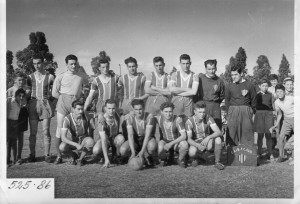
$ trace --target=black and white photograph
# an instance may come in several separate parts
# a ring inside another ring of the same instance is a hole
[[[294,111],[299,110],[293,100],[299,101],[297,66],[300,66],[298,56],[299,2],[293,0],[85,0],[0,0],[1,67],[6,67],[6,73],[1,69],[1,113],[0,162],[0,203],[186,203],[224,203],[228,204],[267,203],[299,203],[299,158],[298,139],[293,140],[299,129],[293,127],[298,121]]]

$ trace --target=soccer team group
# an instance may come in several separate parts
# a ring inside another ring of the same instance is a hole
[[[267,152],[266,159],[270,160],[274,159],[274,147],[276,142],[279,153],[278,162],[284,162],[287,158],[284,150],[289,150],[293,154],[294,107],[293,88],[293,78],[287,77],[282,84],[278,84],[277,75],[272,74],[269,79],[260,80],[259,92],[252,83],[244,79],[242,70],[238,67],[232,66],[231,71],[232,83],[226,84],[216,75],[217,65],[217,60],[208,60],[204,62],[205,68],[205,73],[195,74],[190,69],[192,62],[190,56],[186,54],[181,55],[179,59],[180,69],[169,74],[164,71],[165,63],[163,57],[157,57],[153,59],[154,70],[147,76],[137,71],[138,65],[136,58],[130,57],[125,60],[128,73],[121,76],[116,75],[110,68],[110,59],[104,58],[99,60],[99,68],[100,74],[89,83],[86,75],[78,70],[78,58],[73,55],[68,55],[65,59],[67,71],[55,77],[45,70],[44,61],[42,55],[36,54],[32,60],[36,71],[28,76],[20,72],[15,75],[15,84],[7,90],[7,165],[14,164],[18,165],[24,162],[21,157],[23,146],[24,131],[30,129],[29,144],[30,154],[26,161],[31,162],[36,162],[36,137],[38,130],[38,123],[42,122],[42,132],[44,143],[44,150],[45,162],[59,164],[63,163],[62,154],[71,156],[70,164],[81,166],[86,164],[86,155],[92,155],[93,162],[102,164],[102,167],[107,168],[113,164],[124,164],[134,158],[139,158],[143,160],[146,167],[162,166],[174,164],[177,157],[177,164],[184,168],[189,165],[196,166],[205,162],[203,155],[206,151],[215,153],[215,168],[223,171],[224,165],[221,161],[222,150],[225,145],[235,146],[240,144],[254,146],[254,132],[257,132],[257,147],[258,157],[262,159],[262,140],[266,137]],[[55,140],[55,149],[57,157],[53,163],[50,153],[51,138],[50,133],[50,123],[56,109],[57,125]],[[11,150],[13,154],[13,163],[11,159]]]

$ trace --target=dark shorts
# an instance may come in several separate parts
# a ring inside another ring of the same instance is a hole
[[[7,139],[17,139],[19,134],[20,134],[20,132],[18,126],[18,120],[13,120],[7,119]]]
[[[269,129],[273,126],[274,122],[273,114],[272,111],[261,110],[257,110],[255,115],[254,122],[254,131],[258,133],[270,133]]]
[[[204,102],[206,105],[206,114],[210,115],[213,118],[220,129],[222,128],[222,124],[221,113],[220,103],[212,102],[208,101],[204,101]]]

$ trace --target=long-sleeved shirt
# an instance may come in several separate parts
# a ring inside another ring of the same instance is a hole
[[[225,90],[225,102],[227,110],[228,112],[229,106],[239,106],[243,105],[252,107],[254,113],[256,112],[257,94],[254,86],[251,82],[247,81],[243,81],[239,83],[232,83],[228,84]]]
[[[259,110],[265,110],[272,111],[273,109],[272,102],[273,104],[273,98],[272,93],[268,92],[264,93],[260,92],[257,95],[257,102],[256,109]]]
[[[53,87],[52,90],[52,96],[56,98],[57,98],[62,94],[79,96],[81,95],[83,84],[88,83],[88,80],[86,75],[80,72],[75,73],[71,73],[70,70],[59,75],[54,81]]]
[[[225,97],[225,86],[223,81],[217,76],[216,76],[212,78],[207,77],[205,74],[200,74],[199,77],[199,89],[198,87],[199,100],[210,101],[221,103],[222,101]]]

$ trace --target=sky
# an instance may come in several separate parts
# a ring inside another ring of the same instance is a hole
[[[88,74],[92,74],[91,58],[97,56],[100,51],[105,50],[111,58],[111,68],[119,74],[119,63],[123,74],[127,72],[124,60],[128,57],[133,56],[138,60],[139,71],[147,73],[154,69],[152,61],[155,56],[161,56],[165,59],[166,71],[170,72],[173,66],[179,68],[179,55],[184,54],[190,54],[192,63],[191,69],[196,73],[204,72],[204,61],[208,59],[218,59],[218,74],[223,73],[230,57],[235,55],[239,47],[243,47],[247,55],[247,68],[251,74],[259,55],[267,55],[272,69],[272,73],[277,73],[282,56],[285,53],[293,73],[294,63],[294,1],[289,0],[159,0],[150,1],[143,0],[26,0],[8,0],[6,4],[6,49],[11,50],[14,54],[28,46],[30,32],[40,31],[45,33],[50,52],[54,53],[54,59],[58,64],[57,74],[66,70],[64,59],[69,54],[74,54],[79,58],[79,62],[85,69]]]

